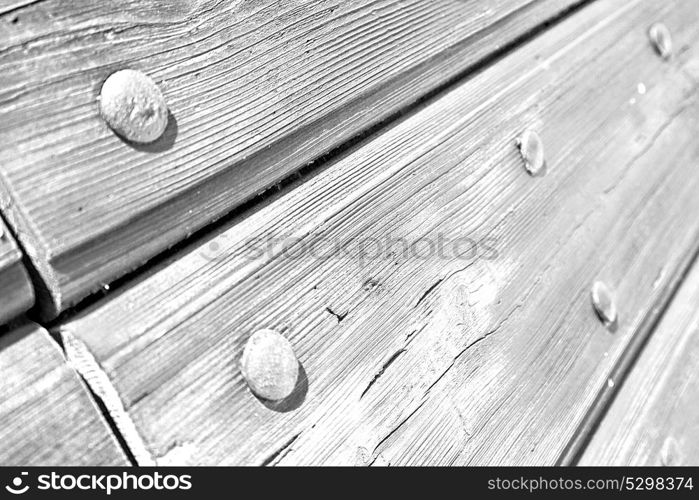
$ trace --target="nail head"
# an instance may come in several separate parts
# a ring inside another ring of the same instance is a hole
[[[614,298],[612,293],[606,285],[602,282],[598,281],[593,284],[591,295],[593,306],[599,318],[604,322],[605,326],[613,325],[616,323],[618,314]]]
[[[672,57],[673,51],[672,37],[670,32],[666,25],[662,23],[656,23],[649,29],[649,36],[658,54],[664,59],[669,59]]]
[[[524,161],[527,172],[533,176],[539,175],[544,173],[546,165],[543,143],[539,135],[532,130],[526,130],[517,141],[517,145]]]
[[[263,399],[274,401],[285,399],[292,394],[296,386],[299,374],[299,363],[291,345],[285,337],[273,330],[266,329],[255,332],[247,341],[240,363],[241,372],[252,392],[257,396]]]
[[[158,139],[167,128],[169,113],[164,97],[156,84],[150,77],[139,71],[127,69],[115,72],[107,78],[102,87],[100,95],[100,108],[101,116],[116,133],[127,140],[138,143],[151,143]]]

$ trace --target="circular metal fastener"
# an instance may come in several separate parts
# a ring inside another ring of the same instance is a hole
[[[167,128],[169,113],[165,100],[159,88],[151,78],[139,71],[127,69],[115,72],[107,78],[102,87],[100,95],[100,111],[103,118],[116,133],[127,140],[138,143],[151,143],[158,139]]]
[[[263,399],[274,401],[285,399],[293,393],[299,376],[299,363],[288,340],[280,334],[273,330],[266,329],[255,332],[247,341],[240,363],[241,372],[253,393]]]
[[[541,175],[545,172],[546,164],[544,152],[543,143],[539,135],[535,132],[531,130],[526,130],[516,142],[524,161],[527,172],[533,176]]]
[[[615,324],[618,318],[617,309],[613,295],[607,286],[602,282],[594,282],[591,292],[592,304],[599,318],[604,322],[605,326],[610,326]]]
[[[673,52],[673,47],[671,33],[665,24],[661,23],[655,23],[649,30],[649,37],[659,55],[664,59],[671,59]]]

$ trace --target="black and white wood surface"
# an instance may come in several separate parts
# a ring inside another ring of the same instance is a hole
[[[11,2],[0,7],[0,194],[2,206],[41,278],[39,301],[44,318],[51,318],[111,281],[142,266],[146,261],[312,161],[399,112],[454,77],[486,60],[515,40],[582,2],[574,0],[243,0],[221,2],[217,0],[96,2],[48,0],[39,2]],[[172,114],[163,138],[151,145],[139,146],[121,141],[100,118],[98,99],[102,83],[113,72],[128,67],[151,76],[161,87]]]
[[[57,344],[43,328],[33,324],[26,324],[0,337],[0,387],[0,466],[60,466],[125,465],[129,464],[114,435],[105,422],[101,413],[76,373],[67,363]]]
[[[89,382],[95,380],[129,444],[142,464],[554,464],[564,461],[577,434],[594,415],[594,403],[604,391],[615,390],[614,370],[635,338],[643,338],[698,249],[699,73],[699,13],[693,1],[598,0],[351,149],[261,206],[243,212],[220,229],[57,327],[70,357]],[[237,367],[246,338],[262,327],[277,329],[291,341],[306,374],[295,396],[280,406],[261,402],[248,391]],[[547,173],[533,178],[526,172],[515,142],[525,130],[536,130],[544,142]],[[600,279],[615,293],[620,317],[617,331],[606,329],[592,310],[589,289]],[[662,20],[672,32],[676,54],[669,62],[658,56],[648,39],[648,26]],[[433,250],[439,241],[464,243],[465,237],[478,243],[474,258]],[[388,238],[400,246],[376,247]]]

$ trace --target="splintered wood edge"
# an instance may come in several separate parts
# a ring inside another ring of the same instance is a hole
[[[94,465],[129,466],[129,460],[84,382],[67,361],[64,353],[58,343],[44,327],[31,322],[24,322],[0,338],[0,357],[10,385],[1,385],[0,417],[10,420],[2,426],[4,437],[10,439],[0,451],[4,465],[26,466],[73,465]]]
[[[94,394],[101,400],[131,453],[139,466],[153,466],[158,465],[147,448],[145,442],[137,430],[135,424],[124,407],[118,392],[105,372],[85,344],[73,335],[68,327],[61,327],[59,331],[68,363],[81,375]]]

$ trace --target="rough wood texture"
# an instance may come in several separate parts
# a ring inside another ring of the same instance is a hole
[[[695,264],[653,334],[594,435],[580,461],[584,465],[699,465],[699,337],[699,265]]]
[[[0,218],[0,326],[29,309],[34,303],[34,292],[27,272],[22,262],[22,253],[3,221]]]
[[[578,0],[243,0],[224,2],[216,0],[99,2],[47,0],[0,12],[0,198],[45,283],[41,303],[50,317],[186,236],[366,128],[382,120],[574,3]],[[169,129],[156,145],[138,147],[121,142],[99,118],[97,98],[101,85],[111,72],[128,67],[144,71],[160,84],[172,113]]]
[[[555,464],[599,393],[607,388],[609,373],[685,264],[699,237],[697,44],[699,42],[699,14],[693,1],[599,0],[506,58],[346,154],[255,212],[242,215],[217,235],[118,292],[60,328],[66,342],[92,354],[118,393],[137,448],[159,463],[317,464]],[[306,374],[296,395],[282,405],[264,404],[250,394],[237,368],[246,338],[261,327],[282,331],[293,345]],[[589,296],[593,281],[604,280],[618,295],[621,323],[614,335],[597,320]],[[542,177],[530,177],[514,143],[527,127],[538,131],[543,140],[549,171]],[[678,55],[669,63],[657,56],[647,38],[647,26],[661,19],[673,30]],[[426,250],[426,241],[406,253],[399,239],[415,244],[423,237],[435,244],[467,237],[480,242],[478,257]],[[378,252],[374,238],[396,244]],[[346,249],[329,255],[332,244]]]
[[[26,325],[0,337],[0,372],[2,379],[0,386],[0,465],[7,466],[129,465],[113,435],[76,374],[67,364],[59,348],[46,331],[35,325]]]

